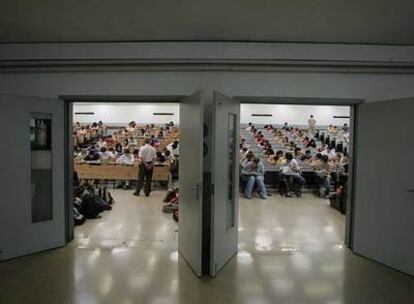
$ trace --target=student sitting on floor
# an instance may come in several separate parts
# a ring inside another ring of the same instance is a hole
[[[244,194],[244,198],[251,199],[251,194],[255,184],[258,186],[259,194],[262,199],[267,199],[267,193],[266,188],[264,182],[264,177],[265,171],[263,163],[259,160],[261,159],[257,157],[252,161],[248,162],[243,169],[242,174],[248,176],[248,180]]]

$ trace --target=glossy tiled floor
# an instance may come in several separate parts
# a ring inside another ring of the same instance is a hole
[[[177,226],[170,217],[160,212],[163,192],[154,192],[149,198],[132,196],[130,191],[113,191],[117,201],[113,211],[106,212],[102,219],[90,221],[76,229],[76,240],[64,248],[22,258],[0,264],[0,303],[114,303],[118,304],[141,303],[159,304],[164,303],[319,303],[332,304],[349,303],[353,304],[414,303],[414,279],[351,253],[343,247],[344,218],[328,206],[325,201],[306,195],[300,199],[285,199],[273,197],[266,201],[256,199],[240,201],[240,252],[219,274],[215,279],[197,279],[177,253]]]

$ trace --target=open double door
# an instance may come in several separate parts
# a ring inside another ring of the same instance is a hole
[[[0,147],[0,181],[1,189],[0,208],[0,260],[5,260],[65,245],[68,214],[66,206],[65,157],[65,122],[64,104],[63,100],[50,100],[42,98],[0,95],[0,126],[3,135]],[[240,111],[239,101],[215,92],[211,102],[204,93],[200,92],[180,100],[180,129],[182,137],[180,148],[180,201],[179,252],[198,276],[207,275],[213,276],[237,253],[239,173],[238,163]],[[414,184],[412,180],[414,160],[409,154],[414,148],[410,126],[414,117],[414,99],[391,101],[359,105],[357,135],[353,219],[353,250],[363,255],[410,274],[414,276],[414,260],[413,256],[414,232],[412,217],[414,213]],[[386,138],[392,138],[388,147]]]
[[[179,174],[180,208],[179,235],[179,251],[198,276],[207,275],[214,275],[237,251],[238,240],[237,236],[238,200],[238,177],[239,165],[238,156],[239,144],[240,106],[238,101],[215,92],[213,98],[213,105],[209,104],[204,92],[199,92],[184,99],[180,103],[180,170]]]

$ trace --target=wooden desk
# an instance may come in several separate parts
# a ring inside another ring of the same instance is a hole
[[[126,165],[112,164],[102,164],[96,165],[81,163],[75,163],[74,168],[78,175],[79,179],[91,179],[114,180],[137,180],[139,171],[139,166],[138,164],[130,166]],[[170,181],[170,165],[155,165],[154,168],[152,181]]]

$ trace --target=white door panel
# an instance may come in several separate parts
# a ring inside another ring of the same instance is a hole
[[[414,97],[400,100],[363,104],[359,106],[358,117],[356,165],[355,203],[354,220],[354,251],[362,255],[404,272],[414,275],[414,191],[414,181],[413,177],[414,167],[414,160],[412,156],[414,148],[412,125],[414,121]]]
[[[64,101],[21,96],[0,95],[0,128],[3,134],[0,155],[1,162],[0,169],[1,190],[0,237],[0,259],[5,260],[65,245],[65,211],[64,148]],[[33,117],[46,121],[51,120],[50,149],[31,151],[31,122],[34,122]]]
[[[214,190],[212,202],[212,216],[211,255],[210,274],[214,276],[237,252],[238,244],[238,206],[239,184],[239,148],[240,106],[240,102],[217,92],[214,92],[213,108],[213,124],[214,128],[213,141],[214,152],[213,153],[213,176]]]
[[[202,276],[202,227],[203,167],[203,116],[202,93],[200,92],[187,97],[180,101],[180,134],[179,183],[180,204],[179,215],[179,251],[194,271],[198,276]]]

